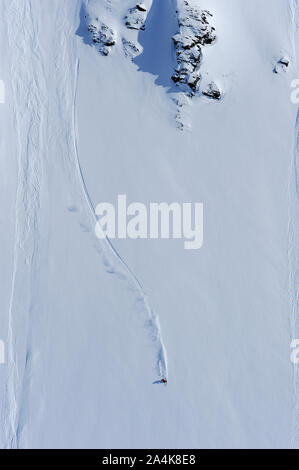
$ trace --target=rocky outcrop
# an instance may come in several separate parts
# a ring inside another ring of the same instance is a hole
[[[215,28],[210,25],[209,21],[212,15],[208,10],[202,10],[189,4],[189,0],[183,0],[183,4],[178,11],[179,32],[173,38],[176,50],[177,66],[172,77],[173,82],[181,86],[182,89],[192,96],[198,91],[201,77],[199,69],[202,57],[202,47],[213,43],[216,39]]]
[[[141,52],[139,48],[136,44],[131,41],[127,40],[126,38],[122,38],[122,40],[123,50],[126,57],[132,60]]]
[[[175,109],[175,118],[176,126],[182,131],[191,126],[192,117],[189,111],[190,99],[197,94],[212,100],[221,100],[223,93],[215,78],[206,68],[206,63],[200,72],[204,48],[214,43],[216,39],[215,28],[211,25],[212,14],[207,10],[203,10],[198,7],[199,0],[178,0],[172,3],[174,10],[168,14],[175,14],[176,4],[177,8],[176,12],[178,23],[177,33],[172,38],[176,56],[176,65],[173,72],[168,74],[167,87],[171,79],[178,87],[172,98]],[[143,49],[142,44],[143,31],[145,30],[149,11],[153,5],[152,0],[144,0],[144,3],[138,3],[127,11],[126,17],[120,14],[120,24],[115,21],[111,4],[105,7],[99,2],[96,8],[89,3],[84,20],[84,31],[83,35],[85,43],[94,45],[102,55],[107,56],[116,48],[136,64],[136,57],[142,53]],[[288,62],[286,58],[279,60],[280,67],[288,67]],[[154,27],[149,32],[149,36],[155,34]],[[158,47],[153,40],[153,47]],[[147,40],[146,47],[150,47]],[[170,91],[175,91],[172,86]]]
[[[88,26],[88,31],[92,36],[92,41],[94,45],[98,46],[98,50],[102,55],[107,56],[111,51],[111,50],[116,43],[115,34],[113,30],[97,18],[91,22]]]
[[[145,28],[145,22],[147,14],[147,9],[144,4],[140,3],[139,3],[134,7],[129,9],[129,13],[125,16],[124,21],[128,29],[140,30],[144,30]]]
[[[207,89],[202,90],[202,94],[208,97],[209,98],[217,100],[221,100],[220,99],[222,95],[220,88],[213,82],[210,82],[206,88]]]
[[[277,74],[279,73],[287,70],[290,64],[290,60],[286,57],[282,57],[276,64],[273,70],[274,73]]]

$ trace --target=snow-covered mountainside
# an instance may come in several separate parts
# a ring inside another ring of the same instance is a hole
[[[0,366],[0,448],[262,448],[299,447],[299,367],[290,360],[292,339],[299,338],[298,305],[298,192],[299,122],[298,105],[291,100],[291,82],[298,78],[298,0],[146,0],[137,3],[130,0],[0,0],[0,78],[5,84],[5,103],[0,104],[0,215],[1,219],[0,338],[5,346],[5,361]],[[126,195],[128,202],[204,203],[204,244],[199,250],[185,250],[181,239],[97,239],[95,232],[97,203],[117,203],[118,195]]]

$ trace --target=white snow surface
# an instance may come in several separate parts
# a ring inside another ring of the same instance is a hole
[[[291,102],[291,81],[298,77],[298,9],[297,0],[193,0],[189,2],[211,11],[217,39],[213,46],[204,48],[201,66],[202,87],[213,81],[225,92],[219,103],[199,95],[191,99],[176,90],[171,80],[176,61],[172,36],[178,32],[176,9],[183,5],[182,0],[144,0],[147,11],[145,31],[127,30],[123,19],[135,3],[129,0],[2,0],[0,6],[0,79],[6,83],[6,103],[0,105],[0,257],[0,337],[6,345],[6,363],[0,366],[0,448],[299,448],[299,369],[290,362],[290,342],[299,336],[297,295],[298,277],[298,142],[299,122],[298,107]],[[126,194],[129,202],[204,202],[204,247],[197,251],[184,250],[182,240],[98,240],[94,234],[95,219],[94,208],[100,201],[116,203],[118,194]],[[95,16],[115,32],[116,44],[106,58],[88,40],[86,15]],[[123,50],[123,38],[137,45],[141,53],[129,61]],[[291,60],[288,69],[278,75],[272,71],[282,56]],[[164,375],[168,380],[167,386],[152,383]],[[178,117],[174,99],[183,104]]]

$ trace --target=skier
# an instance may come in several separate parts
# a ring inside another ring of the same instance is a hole
[[[167,380],[166,378],[163,378],[159,379],[153,382],[153,384],[162,384],[167,385]]]

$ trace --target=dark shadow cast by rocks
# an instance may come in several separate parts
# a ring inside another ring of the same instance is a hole
[[[92,37],[88,30],[88,14],[86,10],[86,8],[84,4],[82,4],[80,11],[80,21],[78,29],[76,31],[76,35],[78,36],[83,40],[84,44],[91,45],[93,44]]]
[[[178,91],[171,79],[176,62],[175,52],[172,38],[178,31],[178,23],[176,11],[177,9],[177,0],[153,0],[152,6],[147,17],[145,31],[140,31],[138,35],[138,41],[144,51],[132,61],[138,66],[138,70],[144,72],[157,76],[155,83],[160,86],[164,87],[173,92]]]

